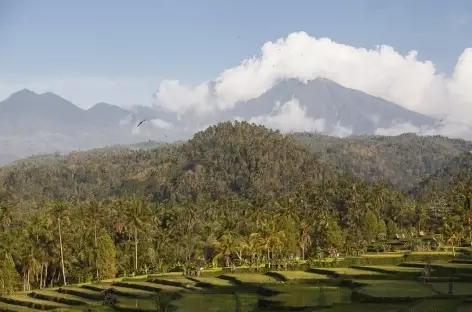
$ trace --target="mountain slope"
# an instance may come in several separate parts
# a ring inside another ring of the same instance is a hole
[[[180,145],[164,145],[152,150],[133,150],[129,148],[118,148],[86,153],[74,153],[66,157],[50,157],[42,162],[26,161],[0,169],[0,183],[24,198],[41,197],[60,199],[67,199],[73,196],[83,199],[131,193],[142,194],[155,199],[163,200],[174,194],[189,195],[206,194],[214,196],[231,193],[246,194],[267,194],[278,193],[299,188],[302,183],[319,183],[322,179],[326,181],[335,179],[340,175],[318,160],[315,154],[292,139],[267,128],[246,123],[233,123],[225,122],[196,134],[192,140]]]
[[[458,139],[452,139],[440,136],[419,136],[411,133],[397,136],[357,136],[343,139],[310,133],[295,134],[298,139],[307,144],[327,162],[345,172],[350,172],[367,181],[381,181],[400,189],[406,191],[413,187],[428,175],[432,174],[442,168],[456,157],[465,153],[472,149],[472,142]]]
[[[319,78],[309,81],[305,84],[296,79],[283,80],[259,97],[242,103],[238,103],[234,109],[222,115],[229,119],[237,116],[249,120],[257,116],[269,116],[277,113],[275,106],[278,101],[282,105],[294,98],[298,99],[300,105],[306,108],[306,116],[315,119],[323,119],[325,123],[324,133],[332,133],[337,125],[351,129],[353,134],[374,134],[376,129],[383,128],[388,129],[397,123],[409,123],[417,127],[426,126],[432,127],[437,124],[437,119],[408,110],[401,106],[377,97],[372,96],[360,91],[346,88],[328,79]]]
[[[118,144],[127,144],[141,142],[147,139],[162,139],[154,134],[156,125],[149,123],[143,125],[140,132],[136,132],[135,125],[137,121],[148,117],[107,103],[99,103],[88,110],[84,110],[54,93],[47,93],[39,94],[25,89],[15,93],[0,103],[0,165],[31,155],[58,152],[69,152],[74,150],[87,149]]]
[[[0,104],[0,161],[4,162],[35,154],[62,152],[120,144],[129,144],[150,140],[161,141],[184,140],[205,126],[228,120],[238,117],[248,121],[255,120],[270,127],[277,127],[290,121],[283,114],[283,104],[292,99],[297,99],[301,107],[297,113],[307,115],[299,117],[310,118],[307,122],[312,125],[315,119],[325,125],[321,128],[309,128],[330,134],[341,133],[338,128],[343,129],[342,133],[365,134],[375,133],[376,129],[387,129],[399,122],[408,123],[418,127],[435,127],[436,119],[410,111],[398,105],[356,90],[348,89],[330,80],[319,78],[305,84],[295,79],[283,80],[259,97],[237,105],[229,111],[223,111],[210,116],[200,117],[195,115],[181,116],[158,107],[153,108],[138,106],[128,109],[105,103],[100,103],[87,110],[83,110],[72,103],[52,93],[37,94],[27,90],[18,91]],[[157,122],[146,122],[137,130],[135,124],[141,119],[161,119]],[[268,124],[263,120],[276,115],[279,125]]]
[[[415,195],[424,194],[433,187],[437,187],[439,191],[444,191],[453,181],[457,180],[457,181],[469,179],[472,177],[472,148],[455,157],[448,162],[441,168],[432,174],[423,178],[414,189],[412,189],[410,193]]]
[[[109,178],[117,183],[121,181],[126,185],[124,189],[134,188],[141,189],[151,188],[169,178],[169,172],[173,172],[174,185],[178,187],[178,183],[193,175],[180,168],[189,168],[190,171],[208,170],[210,161],[213,175],[223,163],[241,159],[267,145],[263,140],[257,142],[248,152],[248,148],[229,142],[218,142],[229,139],[229,132],[222,135],[220,127],[212,127],[197,135],[192,141],[167,144],[151,141],[128,145],[119,145],[71,154],[66,156],[46,155],[39,157],[30,157],[14,164],[27,170],[48,165],[81,166],[90,166],[96,169],[110,165],[111,170],[120,177]],[[288,141],[297,140],[317,154],[316,163],[323,162],[331,167],[357,176],[369,182],[381,181],[400,190],[407,192],[428,176],[432,175],[460,155],[467,156],[472,148],[472,142],[438,136],[427,137],[410,134],[389,137],[377,136],[360,136],[341,139],[320,134],[298,133]],[[279,174],[267,169],[273,165],[266,162],[264,172],[252,172],[254,165],[250,168],[242,167],[238,169],[245,178],[241,180],[246,185],[255,183],[255,178],[269,181]],[[252,135],[247,129],[253,129],[252,126],[240,132],[242,143]],[[273,158],[287,158],[273,150]],[[279,145],[277,140],[269,144]],[[171,151],[179,155],[169,156]],[[464,164],[459,162],[458,167],[462,168]],[[218,177],[214,175],[213,180],[218,181]],[[313,156],[303,156],[309,159]],[[125,167],[121,167],[122,162]]]

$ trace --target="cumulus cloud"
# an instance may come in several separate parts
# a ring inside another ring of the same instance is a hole
[[[274,42],[268,42],[263,45],[260,55],[244,60],[240,65],[224,71],[214,81],[193,85],[186,85],[176,81],[162,81],[154,97],[156,106],[179,115],[187,114],[206,115],[219,111],[229,110],[239,101],[245,101],[259,96],[268,90],[283,78],[296,78],[302,81],[306,81],[321,77],[330,79],[346,87],[359,90],[397,103],[407,108],[424,114],[445,116],[448,121],[471,123],[472,109],[472,48],[465,49],[459,59],[451,76],[437,72],[432,61],[418,61],[416,51],[411,51],[404,56],[386,44],[370,49],[350,46],[335,42],[328,38],[314,38],[303,32],[296,32]],[[295,129],[315,130],[323,128],[322,121],[311,118],[305,114],[305,109],[294,100],[283,104],[275,115],[254,117],[252,121],[288,130]],[[337,133],[345,135],[351,131],[337,124]]]
[[[154,127],[160,129],[164,129],[168,130],[173,128],[173,124],[169,122],[165,121],[161,119],[154,119],[150,120],[150,122]]]
[[[399,135],[403,133],[415,133],[421,135],[425,135],[429,136],[434,135],[441,135],[446,136],[452,138],[461,138],[469,140],[472,140],[472,127],[466,124],[454,122],[447,122],[442,124],[435,128],[429,127],[418,127],[413,125],[409,123],[397,123],[388,129],[384,128],[380,128],[376,129],[375,134],[380,135],[391,136],[395,136]]]
[[[315,119],[308,116],[306,112],[306,107],[301,106],[297,98],[293,98],[293,99],[281,105],[277,103],[275,108],[271,115],[267,116],[259,116],[251,118],[248,122],[264,125],[270,128],[275,128],[280,130],[283,132],[322,132],[325,128],[325,123],[323,119]]]

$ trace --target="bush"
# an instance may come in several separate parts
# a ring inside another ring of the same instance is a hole
[[[383,265],[388,266],[401,264],[405,262],[423,262],[434,261],[436,262],[441,261],[447,262],[453,259],[453,255],[443,254],[413,254],[409,253],[402,257],[350,257],[335,261],[325,261],[321,260],[317,261],[310,260],[308,264],[309,268],[321,268],[326,267],[337,268],[357,266],[378,265]]]

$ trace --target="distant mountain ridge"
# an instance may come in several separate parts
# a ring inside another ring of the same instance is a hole
[[[412,111],[392,102],[368,94],[357,90],[346,88],[336,82],[323,78],[318,78],[305,83],[301,82],[297,79],[286,79],[281,81],[262,95],[246,102],[239,102],[234,109],[223,113],[223,119],[237,116],[247,120],[257,116],[273,115],[275,103],[283,104],[293,99],[297,99],[300,105],[306,108],[307,116],[316,119],[324,119],[326,127],[324,132],[329,134],[335,130],[336,125],[351,129],[353,135],[374,134],[375,130],[381,128],[387,129],[398,123],[407,123],[419,127],[433,127],[438,124],[438,119]],[[249,111],[248,107],[254,108]]]
[[[127,109],[109,103],[99,103],[87,110],[82,109],[71,102],[51,92],[39,94],[25,89],[15,93],[0,103],[0,165],[29,155],[41,153],[67,152],[119,144],[131,144],[150,140],[163,141],[186,140],[203,126],[237,118],[241,118],[248,121],[265,116],[270,117],[277,113],[277,107],[295,98],[305,109],[308,118],[324,120],[325,128],[322,133],[331,134],[338,125],[350,130],[352,134],[373,134],[378,128],[388,128],[398,122],[408,123],[418,127],[433,127],[438,123],[437,119],[408,110],[401,106],[356,90],[346,88],[330,80],[320,78],[303,83],[295,79],[282,80],[269,90],[257,98],[238,103],[230,110],[217,112],[212,115],[200,119],[193,115],[178,115],[158,107],[137,106]],[[159,118],[161,122],[148,122],[136,129],[138,120]]]

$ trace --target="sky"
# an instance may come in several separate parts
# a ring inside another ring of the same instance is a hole
[[[124,106],[139,104],[156,106],[179,113],[191,111],[200,114],[231,108],[235,102],[258,96],[268,89],[281,77],[296,77],[303,80],[324,76],[346,86],[388,99],[415,111],[449,117],[453,120],[472,124],[472,51],[472,11],[472,0],[408,0],[386,1],[365,0],[297,1],[268,0],[248,1],[143,0],[137,1],[113,0],[90,1],[28,0],[0,0],[0,100],[23,88],[41,92],[52,91],[85,108],[104,102]],[[217,85],[211,91],[208,82],[215,80]]]

